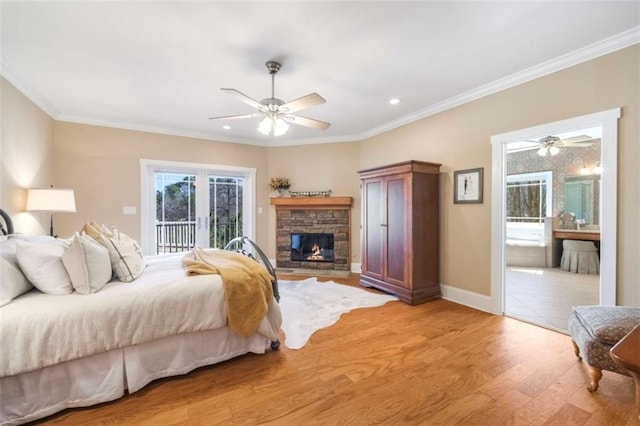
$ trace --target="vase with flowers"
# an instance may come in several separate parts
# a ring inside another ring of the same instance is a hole
[[[271,177],[269,185],[270,189],[277,192],[279,197],[283,196],[286,190],[288,190],[291,186],[288,178],[284,177]]]

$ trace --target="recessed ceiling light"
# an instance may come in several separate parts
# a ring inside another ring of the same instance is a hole
[[[393,98],[389,100],[389,102],[392,106],[393,105],[399,104],[400,100],[399,98]]]
[[[224,125],[221,127],[225,130],[230,130],[231,128],[232,127],[228,125]]]

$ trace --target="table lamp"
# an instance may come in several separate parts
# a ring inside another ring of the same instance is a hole
[[[53,222],[53,213],[58,212],[76,212],[74,193],[73,189],[55,188],[52,187],[47,189],[28,189],[26,211],[48,211],[50,214],[50,235],[54,237]]]

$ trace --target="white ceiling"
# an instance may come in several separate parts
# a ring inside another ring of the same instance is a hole
[[[359,140],[476,98],[640,41],[640,1],[496,2],[347,2],[262,1],[258,2],[1,2],[1,57],[3,75],[55,119],[269,146]],[[333,123],[326,132],[293,125],[286,135],[276,138],[263,136],[256,131],[259,118],[213,122],[207,117],[250,113],[254,110],[218,89],[234,88],[257,100],[270,97],[270,78],[263,64],[268,60],[280,60],[284,66],[276,78],[276,97],[288,101],[316,91],[328,102],[304,111],[300,115]],[[392,107],[387,101],[397,96],[402,102]],[[233,127],[223,131],[224,123]]]

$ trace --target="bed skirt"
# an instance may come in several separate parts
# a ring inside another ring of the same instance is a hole
[[[218,363],[248,353],[264,354],[271,342],[261,335],[255,334],[248,338],[239,337],[226,326],[220,329],[176,335],[59,364],[17,375],[0,378],[0,425],[17,425],[45,417],[67,408],[84,407],[117,399],[124,395],[126,389],[130,393],[136,392],[152,381],[161,378],[185,374],[199,367]]]

